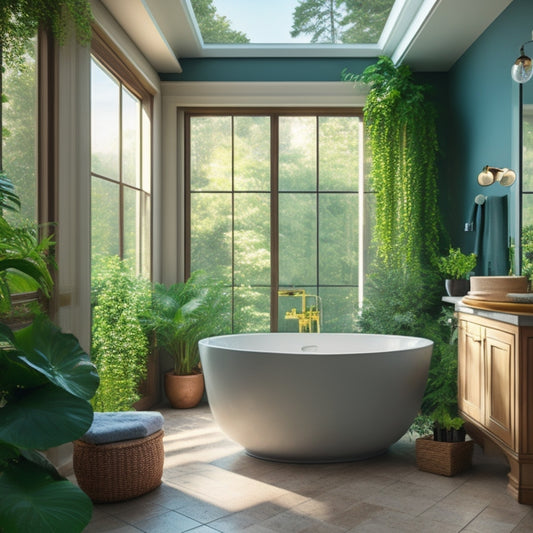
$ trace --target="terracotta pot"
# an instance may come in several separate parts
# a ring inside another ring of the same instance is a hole
[[[446,279],[445,284],[446,290],[449,296],[464,296],[468,293],[470,285],[469,280],[465,279]]]
[[[165,375],[165,392],[170,404],[174,408],[190,408],[194,407],[201,401],[204,391],[204,378],[202,373],[190,375],[177,375],[172,372],[167,372]]]

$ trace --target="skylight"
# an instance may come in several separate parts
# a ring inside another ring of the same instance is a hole
[[[332,45],[377,44],[393,6],[394,0],[255,0],[190,0],[204,45],[242,45],[247,44],[256,45],[275,44],[280,45],[311,44]]]
[[[388,55],[399,61],[440,0],[178,0],[187,14],[195,43],[194,48],[188,47],[185,57],[375,57],[381,55]]]

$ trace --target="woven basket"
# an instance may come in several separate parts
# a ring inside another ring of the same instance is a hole
[[[473,441],[470,440],[461,442],[444,442],[434,441],[432,436],[427,436],[416,439],[416,460],[417,466],[420,470],[437,474],[448,476],[452,476],[461,472],[471,467],[473,450]]]
[[[163,472],[164,455],[163,442],[163,430],[160,430],[144,438],[101,444],[90,444],[80,440],[74,441],[73,462],[74,471],[80,488],[96,503],[104,503],[128,500],[146,493],[160,486]]]

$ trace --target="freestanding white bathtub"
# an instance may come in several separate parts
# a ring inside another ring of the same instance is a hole
[[[433,342],[423,338],[380,335],[328,333],[267,333],[227,335],[200,340],[199,346],[208,399],[215,421],[228,436],[243,446],[250,455],[265,459],[290,462],[331,462],[363,459],[383,453],[406,432],[420,407],[427,380]]]

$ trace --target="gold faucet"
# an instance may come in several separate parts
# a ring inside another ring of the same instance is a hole
[[[315,332],[320,333],[320,325],[319,296],[306,294],[304,289],[278,289],[278,296],[302,297],[302,307],[301,312],[297,312],[296,308],[293,308],[285,313],[285,319],[289,320],[294,319],[298,320],[299,328],[299,332]],[[310,297],[315,299],[315,305],[307,307],[305,299]]]

